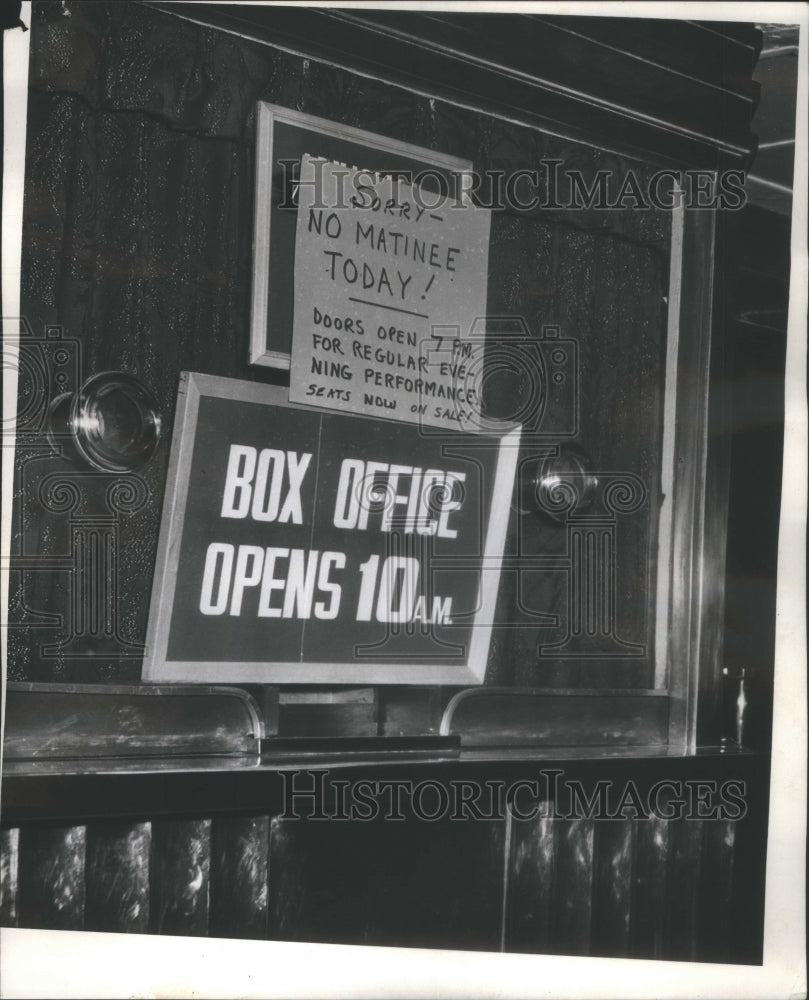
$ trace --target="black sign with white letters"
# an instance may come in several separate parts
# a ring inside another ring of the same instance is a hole
[[[483,679],[520,431],[511,429],[500,436],[424,435],[418,427],[289,404],[279,388],[191,374],[181,390],[151,612],[145,680],[172,680],[341,683],[477,683]]]

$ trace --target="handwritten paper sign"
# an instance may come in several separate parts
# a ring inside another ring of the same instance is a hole
[[[451,199],[393,178],[307,156],[301,162],[295,257],[295,294],[290,399],[297,402],[453,430],[477,430],[480,408],[483,332],[486,302],[490,213],[462,200]]]
[[[474,684],[484,679],[520,435],[517,428],[495,435],[456,435],[450,450],[442,436],[425,437],[417,426],[290,404],[281,388],[190,373],[181,383],[153,591],[143,677],[147,681]]]

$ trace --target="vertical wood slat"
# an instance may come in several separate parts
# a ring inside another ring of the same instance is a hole
[[[736,826],[733,821],[724,820],[715,822],[708,822],[704,825],[702,852],[702,874],[698,907],[699,923],[699,958],[703,961],[732,961],[732,954],[735,943],[732,939],[733,895],[735,867],[735,840]]]
[[[86,828],[82,826],[31,826],[20,829],[19,848],[19,924],[23,927],[66,930],[84,930]]]
[[[209,932],[211,936],[262,939],[267,936],[268,912],[269,833],[270,825],[269,816],[243,817],[215,817],[211,826],[210,905]]]
[[[653,816],[647,820],[596,821],[541,818],[530,824],[514,823],[505,933],[506,950],[672,959],[723,960],[731,944],[734,828],[731,822],[706,824],[693,820],[668,820]]]
[[[630,952],[633,957],[661,959],[664,953],[666,919],[665,900],[666,902],[670,822],[653,814],[648,820],[638,821],[636,827],[630,908]]]
[[[552,928],[551,950],[556,953],[574,955],[590,955],[592,904],[594,829],[594,822],[590,819],[559,820],[556,841],[556,887],[554,912],[557,920]]]
[[[595,848],[591,954],[603,955],[611,957],[623,957],[628,956],[631,912],[632,876],[635,834],[638,824],[634,819],[625,818],[620,820],[598,822],[595,828]]]
[[[91,824],[87,827],[85,929],[91,931],[125,932],[146,933],[149,929],[150,897],[149,879],[151,836],[151,823],[104,822]]]
[[[507,877],[509,882],[504,938],[506,951],[545,952],[549,949],[554,912],[555,832],[559,822],[548,816],[540,816],[534,822],[513,822],[510,867]]]
[[[0,926],[11,927],[16,927],[18,923],[18,881],[19,859],[19,828],[8,828],[0,831]]]
[[[702,861],[703,820],[679,819],[670,821],[670,847],[666,899],[668,904],[665,952],[664,957],[669,960],[696,960],[699,947],[699,908]]]
[[[152,822],[150,869],[150,912],[149,929],[151,933],[193,936],[205,936],[208,932],[209,906],[210,836],[211,819],[196,820],[161,820]]]

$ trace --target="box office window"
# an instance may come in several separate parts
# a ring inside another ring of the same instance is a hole
[[[50,395],[36,390],[36,380],[72,392],[95,371],[134,370],[151,388],[170,424],[183,370],[283,387],[284,372],[251,363],[249,346],[257,117],[264,102],[469,162],[482,179],[474,198],[492,209],[487,281],[485,403],[490,415],[521,422],[523,430],[485,677],[474,705],[490,705],[505,740],[531,739],[531,720],[514,705],[537,688],[570,706],[569,740],[624,740],[694,746],[696,673],[717,679],[723,525],[709,455],[713,214],[689,207],[688,177],[657,177],[662,156],[613,151],[600,132],[589,141],[578,126],[568,139],[541,128],[295,54],[291,46],[264,44],[137,5],[81,6],[72,18],[59,19],[44,6],[37,8],[30,88],[22,294],[31,343],[19,393],[37,402],[20,424],[12,577],[15,621],[9,636],[9,679],[35,682],[136,683],[140,678],[169,449],[164,443],[151,463],[121,483],[81,472],[42,443]],[[281,726],[302,735],[322,723],[330,733],[435,734],[456,691],[452,686],[284,685],[279,693]],[[145,60],[140,75],[105,68],[91,45],[84,73],[59,65],[57,41],[74,46],[104,32],[108,68]],[[111,561],[102,572],[103,594],[73,592],[83,578],[73,570],[91,535]],[[82,601],[100,602],[103,626],[78,612]],[[167,53],[192,51],[203,61],[169,59]],[[147,40],[159,29],[165,44],[151,50]],[[191,82],[204,91],[205,102],[193,101]],[[502,719],[516,719],[512,737]],[[473,725],[486,729],[485,711]]]

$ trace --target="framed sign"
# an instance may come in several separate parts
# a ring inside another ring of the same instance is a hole
[[[290,376],[290,401],[459,431],[480,422],[484,376],[488,265],[491,212],[465,201],[449,203],[393,178],[326,162],[304,155],[300,175],[312,183],[300,185],[294,276],[295,299]]]
[[[495,435],[423,435],[417,426],[291,404],[282,388],[184,372],[181,381],[152,596],[143,680],[171,681],[283,683],[474,684],[484,680],[521,429],[512,425]]]
[[[461,176],[471,173],[473,163],[469,161],[264,102],[258,102],[257,144],[250,349],[249,363],[283,369],[290,367],[294,305],[294,278],[297,214],[297,185],[300,178],[300,164],[304,154],[378,173],[396,172],[418,181],[425,189],[444,190],[455,197]]]

